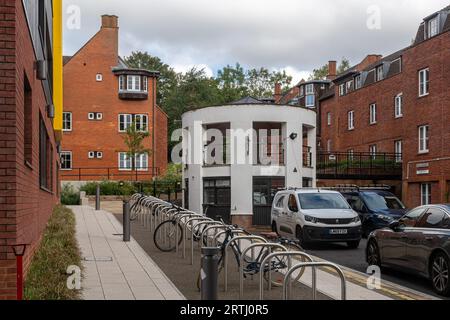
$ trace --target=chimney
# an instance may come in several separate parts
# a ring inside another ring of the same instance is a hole
[[[332,80],[336,79],[337,73],[337,62],[335,61],[329,61],[328,66],[328,71],[327,80]]]
[[[112,15],[102,15],[102,28],[118,28],[118,16]]]
[[[282,94],[281,84],[277,82],[275,85],[275,92],[274,97],[275,103],[277,103],[281,100]]]

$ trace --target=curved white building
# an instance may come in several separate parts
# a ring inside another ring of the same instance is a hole
[[[273,197],[278,189],[289,187],[314,187],[316,183],[316,155],[316,110],[293,106],[269,104],[249,97],[229,105],[208,107],[188,112],[182,115],[183,130],[183,155],[184,205],[195,212],[201,212],[212,217],[220,215],[225,219],[246,227],[253,225],[270,225],[270,208]]]

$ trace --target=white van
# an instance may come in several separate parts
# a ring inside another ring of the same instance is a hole
[[[358,248],[361,238],[361,222],[358,214],[350,206],[341,193],[334,191],[322,189],[288,189],[277,193],[272,204],[271,217],[273,231],[284,237],[298,239],[301,245],[305,247],[308,243],[321,242],[345,242],[351,248]]]

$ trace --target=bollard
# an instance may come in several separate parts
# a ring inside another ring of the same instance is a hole
[[[96,189],[96,206],[95,204],[96,211],[99,211],[100,209],[100,186],[101,185],[97,184]]]
[[[131,225],[130,212],[130,204],[128,201],[124,201],[123,204],[123,241],[126,242],[130,242]]]
[[[201,275],[201,300],[218,300],[218,266],[220,247],[214,247],[208,248],[204,247],[206,248],[202,248]]]

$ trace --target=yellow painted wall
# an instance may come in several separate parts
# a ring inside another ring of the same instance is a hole
[[[53,101],[55,109],[54,128],[56,136],[60,141],[62,135],[63,117],[63,53],[62,46],[63,48],[62,39],[63,27],[62,25],[63,21],[62,16],[62,0],[53,0],[53,71]]]

